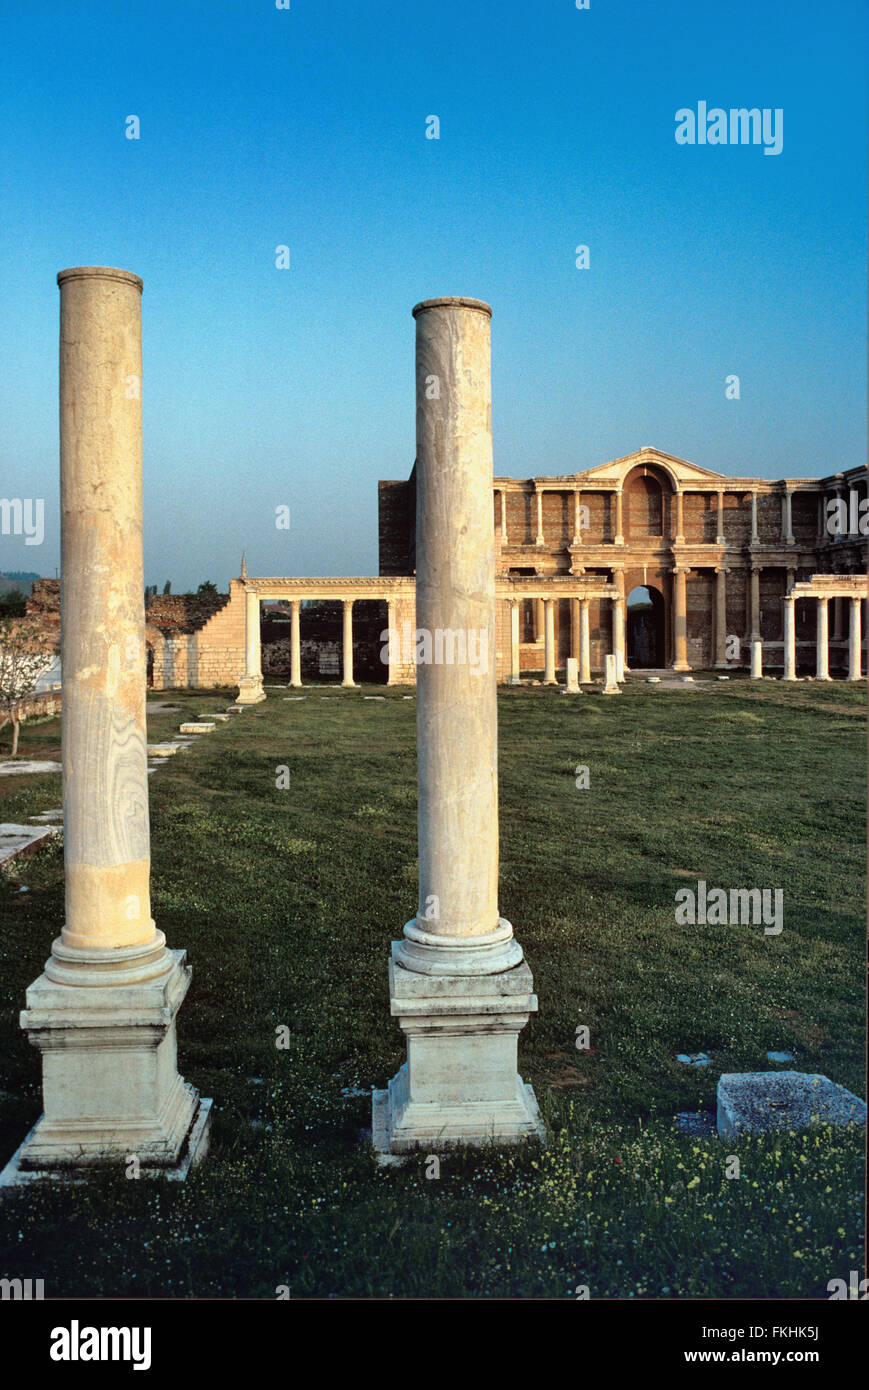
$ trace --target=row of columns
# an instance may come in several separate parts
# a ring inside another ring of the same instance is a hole
[[[262,675],[261,654],[260,597],[255,589],[247,588],[246,595],[245,675],[239,685],[238,704],[256,703],[265,698]],[[343,599],[342,666],[342,687],[354,688],[352,611],[354,599]],[[301,687],[300,599],[292,599],[291,604],[291,663],[290,686]],[[390,615],[394,609],[390,601]]]
[[[849,679],[860,679],[860,647],[861,635],[860,599],[818,598],[818,664],[827,679],[829,630],[828,603],[834,602],[834,641],[842,640],[842,616],[844,603],[851,603],[849,630]],[[690,671],[687,649],[687,577],[691,567],[677,565],[673,570],[673,607],[674,671]],[[590,682],[589,599],[571,599],[571,652],[579,658],[580,682]],[[727,668],[727,566],[715,566],[714,666],[718,668]],[[624,679],[626,606],[623,572],[616,570],[612,579],[621,592],[613,601],[613,653],[616,657],[618,680]],[[556,661],[554,611],[555,599],[533,600],[543,608],[544,650],[544,684],[556,684]],[[755,643],[760,643],[760,609],[759,566],[751,569],[749,604],[749,643],[753,654]],[[519,599],[511,601],[510,684],[519,684]],[[791,600],[785,600],[785,647],[790,642],[794,650],[793,663],[795,671],[795,626]]]
[[[796,633],[795,604],[798,597],[814,598],[817,605],[816,616],[816,680],[830,680],[828,655],[829,629],[828,607],[831,597],[806,595],[798,596],[786,595],[784,599],[784,680],[796,680]],[[862,641],[861,598],[857,596],[846,599],[850,606],[848,645],[848,680],[858,680],[862,678],[862,662],[861,647]]]
[[[591,683],[590,608],[590,598],[571,598],[571,650],[578,658],[579,682]],[[556,684],[555,609],[556,599],[534,600],[543,606],[544,650],[544,684]],[[510,599],[510,669],[509,684],[520,685],[520,607],[522,599]],[[620,660],[619,670],[624,673],[624,600],[620,598],[612,600],[614,607],[613,625],[615,654]]]
[[[789,546],[796,545],[793,529],[792,510],[792,492],[787,488],[781,495],[781,542]],[[623,488],[615,488],[610,493],[615,499],[615,519],[613,544],[624,545],[623,504]],[[673,492],[676,513],[674,543],[684,545],[684,488],[676,487]],[[543,494],[547,489],[538,485],[535,489],[536,511],[536,526],[535,545],[539,547],[546,544],[543,528]],[[574,509],[572,548],[583,545],[580,522],[582,489],[576,487],[573,491]],[[726,544],[724,499],[726,488],[717,491],[717,519],[716,544]],[[507,490],[500,490],[500,537],[502,546],[509,543],[506,510]],[[751,491],[751,543],[759,542],[758,515],[758,492]],[[825,533],[824,498],[819,496],[819,540]],[[837,487],[834,494],[838,497],[842,489]]]

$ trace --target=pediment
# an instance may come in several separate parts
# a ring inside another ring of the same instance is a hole
[[[609,481],[621,482],[631,470],[644,464],[659,466],[681,483],[688,484],[692,482],[733,482],[727,476],[651,447],[647,447],[626,456],[575,474],[578,484],[587,479],[589,483]]]

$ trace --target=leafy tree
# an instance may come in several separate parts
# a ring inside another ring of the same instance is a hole
[[[23,617],[26,609],[26,596],[20,589],[10,589],[4,594],[0,595],[0,618],[11,617]]]
[[[34,691],[40,677],[50,669],[54,660],[54,643],[36,622],[6,616],[0,622],[0,729],[11,721],[13,729],[11,757],[17,756],[22,703]]]
[[[201,596],[216,596],[218,593],[217,586],[211,581],[209,580],[199,584],[197,591],[197,594]]]
[[[164,587],[163,592],[164,595],[169,595],[171,592],[171,581],[167,580]]]

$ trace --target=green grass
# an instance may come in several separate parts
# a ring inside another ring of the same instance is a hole
[[[512,921],[533,971],[541,1009],[520,1036],[521,1074],[534,1085],[550,1129],[549,1146],[457,1151],[441,1156],[440,1177],[428,1178],[424,1153],[397,1169],[378,1170],[359,1133],[370,1121],[370,1086],[383,1086],[404,1058],[402,1034],[388,1013],[388,947],[416,908],[415,705],[395,689],[376,704],[334,687],[308,687],[306,701],[286,703],[280,690],[173,759],[151,780],[153,914],[171,944],[187,948],[195,979],[179,1016],[179,1063],[184,1076],[216,1101],[211,1155],[182,1187],[106,1174],[77,1189],[47,1185],[0,1199],[0,1275],[45,1278],[47,1294],[273,1297],[281,1284],[293,1295],[569,1296],[586,1284],[592,1297],[825,1297],[827,1283],[861,1264],[862,1137],[831,1129],[728,1143],[682,1135],[671,1124],[677,1110],[713,1109],[721,1071],[767,1069],[766,1050],[792,1050],[797,1070],[823,1073],[862,1095],[865,719],[862,687],[732,681],[686,692],[629,683],[618,700],[524,689],[500,692],[501,913]],[[40,1111],[40,1061],[16,1024],[25,988],[40,972],[64,913],[60,846],[22,863],[0,886],[0,949],[2,960],[0,1155],[8,1158]],[[784,888],[784,932],[767,938],[759,926],[676,926],[674,892],[702,878],[712,887]],[[59,803],[59,777],[0,781],[0,816],[7,821]],[[180,710],[149,717],[150,740],[168,738],[184,718],[224,708],[231,694],[168,693]],[[56,750],[58,721],[25,727],[21,752]],[[711,1052],[712,1067],[682,1067],[674,1053]],[[591,1051],[576,1051],[577,1024],[590,1026]],[[726,1155],[740,1157],[742,1177],[725,1177]],[[590,789],[576,789],[576,765],[589,766]],[[290,789],[276,789],[276,768],[290,767]],[[289,1026],[290,1048],[276,1049],[275,1029]]]

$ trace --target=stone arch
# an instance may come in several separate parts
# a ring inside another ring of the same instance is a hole
[[[666,666],[666,605],[663,593],[652,584],[644,583],[634,587],[627,596],[626,645],[627,664],[630,669],[658,669]]]
[[[626,475],[623,484],[623,521],[626,540],[665,539],[671,534],[671,501],[674,491],[673,481],[668,471],[654,464],[643,464],[637,466]]]

